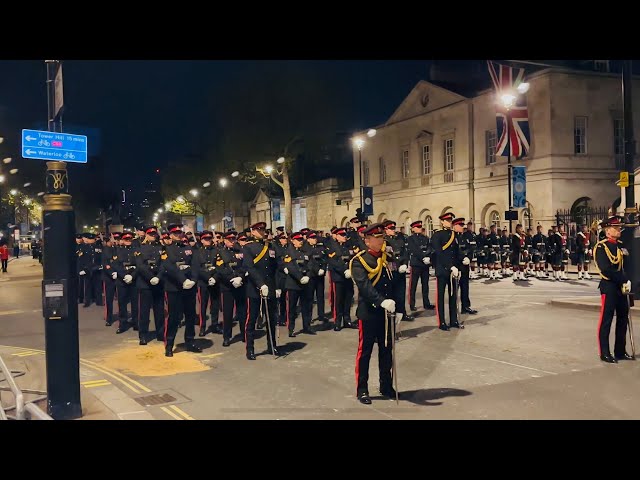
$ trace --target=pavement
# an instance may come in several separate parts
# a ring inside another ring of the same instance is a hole
[[[415,322],[401,322],[401,336],[397,344],[397,375],[400,403],[378,396],[377,354],[375,346],[370,365],[369,387],[374,404],[363,406],[355,398],[354,364],[358,341],[358,330],[333,331],[330,324],[314,321],[315,334],[288,338],[285,327],[280,327],[278,344],[285,355],[275,358],[267,354],[264,330],[256,341],[257,361],[246,361],[243,343],[236,337],[229,348],[222,347],[222,336],[210,334],[196,341],[204,350],[202,354],[187,353],[179,343],[173,358],[163,357],[163,344],[152,340],[147,346],[138,346],[136,331],[115,335],[116,326],[104,327],[101,307],[79,308],[83,418],[110,419],[150,418],[168,420],[217,419],[611,419],[640,418],[640,375],[640,362],[602,363],[598,357],[596,335],[599,314],[553,303],[570,297],[586,304],[598,298],[597,280],[578,281],[575,272],[569,282],[532,279],[525,282],[479,280],[471,281],[471,300],[479,315],[465,315],[465,330],[439,331],[433,311],[418,310]],[[41,267],[34,260],[22,258],[11,264],[10,280],[0,285],[0,355],[19,369],[31,372],[18,379],[24,383],[31,374],[33,385],[44,386],[44,341],[40,302]],[[430,299],[434,302],[435,281],[430,281]]]

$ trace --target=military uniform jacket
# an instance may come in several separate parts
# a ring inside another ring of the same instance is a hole
[[[423,261],[424,258],[430,257],[432,253],[431,242],[427,236],[419,233],[414,233],[408,237],[407,248],[410,258],[410,267],[426,267]]]
[[[367,249],[366,245],[363,239],[360,235],[356,233],[357,238],[354,240],[353,244],[353,248],[354,254],[358,254],[362,251],[366,251]]]
[[[347,281],[343,273],[349,268],[349,264],[354,252],[349,246],[349,241],[342,244],[335,242],[334,246],[327,254],[329,269],[331,273],[331,278],[333,282],[342,282]]]
[[[326,272],[327,268],[327,260],[324,245],[318,243],[314,246],[309,245],[309,255],[311,260],[313,261],[311,267],[311,272],[312,276],[318,276],[318,271],[321,269]]]
[[[218,255],[216,261],[217,280],[220,284],[220,288],[222,292],[226,292],[236,290],[231,283],[232,278],[240,277],[243,281],[243,285],[247,283],[246,271],[243,266],[243,255],[241,251],[236,248],[227,248],[226,246],[218,248]]]
[[[152,285],[148,282],[154,277],[158,277],[160,280],[160,273],[161,257],[164,249],[159,242],[154,242],[152,243],[144,243],[134,253],[137,277],[136,275],[136,286],[140,289],[150,289]]]
[[[385,236],[386,245],[387,261],[390,270],[393,272],[397,271],[401,265],[407,266],[409,262],[409,253],[405,243],[404,237],[397,234],[393,236]]]
[[[120,246],[116,248],[116,252],[111,264],[112,269],[118,273],[117,281],[122,285],[136,285],[136,265],[135,254],[137,250],[132,246]],[[131,283],[127,284],[123,281],[124,275],[131,275],[133,279]]]
[[[116,251],[116,247],[104,246],[102,250],[102,268],[103,276],[105,281],[114,281],[111,276],[113,272],[112,263],[114,261],[114,257],[117,258]]]
[[[386,252],[382,251],[374,255],[369,249],[354,257],[350,263],[351,275],[358,288],[358,305],[356,314],[358,319],[364,321],[368,321],[377,318],[384,317],[384,309],[382,309],[381,304],[385,299],[389,299],[393,297],[392,277],[393,273],[388,269]]]
[[[537,234],[533,236],[533,248],[539,252],[539,253],[543,253],[546,252],[547,241],[547,237],[543,234],[541,233]]]
[[[477,254],[479,247],[478,242],[479,236],[474,232],[470,231],[466,231],[462,233],[461,243],[461,249],[465,252],[465,254],[470,260],[474,260],[477,256]]]
[[[477,245],[478,251],[480,256],[484,256],[488,255],[490,246],[490,242],[488,236],[489,235],[480,235],[478,236],[477,237]]]
[[[509,252],[512,246],[513,242],[513,240],[506,235],[504,236],[500,236],[498,240],[500,247],[500,249],[503,254]]]
[[[183,284],[186,279],[197,281],[198,277],[198,267],[197,263],[194,259],[194,250],[189,246],[185,246],[181,243],[175,243],[165,246],[164,252],[161,257],[161,273],[164,283],[164,290],[168,292],[179,292],[183,290]]]
[[[305,276],[310,277],[313,265],[313,261],[303,247],[299,249],[292,246],[286,255],[281,259],[283,271],[285,267],[288,271],[285,282],[285,288],[288,290],[301,290],[305,287],[300,282],[301,278]]]
[[[490,233],[487,238],[488,238],[489,246],[489,250],[498,253],[500,250],[500,246],[501,244],[500,239],[496,234]]]
[[[597,242],[595,247],[594,254],[596,264],[601,277],[600,285],[602,289],[607,284],[612,284],[619,287],[626,283],[628,279],[624,269],[624,251],[622,248],[622,242],[608,239]]]
[[[217,281],[214,287],[218,284],[219,278],[217,272],[216,263],[218,255],[218,248],[214,246],[210,246],[206,247],[202,246],[202,247],[194,250],[193,255],[193,260],[196,264],[198,268],[198,283],[200,287],[207,287],[210,278],[213,278]]]
[[[586,251],[590,248],[589,244],[589,240],[587,236],[587,235],[582,232],[578,232],[576,236],[576,245],[575,250],[576,252],[581,254],[586,253]]]
[[[435,272],[437,276],[450,276],[451,266],[455,266],[459,269],[462,267],[458,242],[455,233],[450,229],[438,230],[432,235],[431,242],[434,252],[434,261]]]
[[[80,247],[77,251],[78,258],[77,267],[78,274],[81,271],[85,271],[87,275],[91,274],[94,271],[101,269],[102,265],[102,250],[100,247],[97,252],[94,244],[84,244],[79,246]]]
[[[275,293],[276,287],[275,278],[277,267],[276,253],[272,244],[263,240],[254,240],[247,243],[243,249],[243,267],[248,273],[247,296],[251,298],[260,298],[260,289],[262,285],[266,285],[269,290],[268,297],[275,300]]]
[[[556,232],[549,237],[549,245],[550,251],[554,254],[559,254],[564,253],[564,247],[562,235],[558,232]]]
[[[527,250],[530,254],[533,249],[533,237],[529,235],[525,235],[525,243],[524,245],[526,250]]]
[[[291,245],[292,244],[288,243],[283,246],[278,241],[273,243],[273,247],[276,253],[276,259],[279,267],[276,272],[276,288],[281,289],[281,290],[285,288],[286,275],[284,273],[281,266],[281,262],[284,257],[287,253]]]
[[[512,250],[515,255],[519,255],[523,253],[525,245],[525,238],[524,234],[520,234],[516,232],[512,234],[511,245]]]

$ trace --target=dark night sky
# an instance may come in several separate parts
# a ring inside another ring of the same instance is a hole
[[[164,166],[169,160],[197,151],[216,112],[212,110],[212,105],[224,100],[225,94],[240,75],[257,75],[272,61],[75,61],[64,61],[65,124],[101,129],[101,154],[111,162],[105,179],[114,189],[150,180],[154,168]],[[299,70],[301,77],[310,74],[329,85],[343,108],[340,118],[336,118],[335,129],[349,131],[376,125],[385,121],[418,81],[427,78],[429,61],[278,61],[295,65],[294,72]],[[21,128],[31,128],[34,123],[46,121],[45,65],[39,61],[0,61],[0,135],[7,137],[8,143],[19,146]],[[125,171],[131,175],[126,181],[120,177]]]

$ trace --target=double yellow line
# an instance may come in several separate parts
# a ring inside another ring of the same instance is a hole
[[[133,379],[117,371],[88,360],[80,359],[80,363],[86,367],[100,372],[120,383],[136,394],[145,393],[150,393],[152,390]],[[196,420],[174,404],[168,407],[159,407],[168,415],[177,420]],[[23,357],[31,355],[44,354],[44,350],[30,349],[19,347],[9,347],[23,351],[11,355]],[[95,381],[81,382],[87,388],[109,385],[108,379]]]
[[[110,385],[112,384],[108,380],[102,379],[101,380],[97,380],[81,382],[82,385],[86,388],[92,388]]]

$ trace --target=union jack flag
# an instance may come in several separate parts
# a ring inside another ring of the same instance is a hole
[[[487,60],[489,70],[497,95],[496,107],[497,139],[495,156],[512,156],[519,158],[526,156],[530,147],[530,134],[526,96],[518,93],[517,88],[523,81],[524,75],[524,69],[517,69]],[[508,111],[500,100],[503,95],[508,93],[515,95],[515,101]],[[508,135],[506,125],[507,115],[510,120]]]

